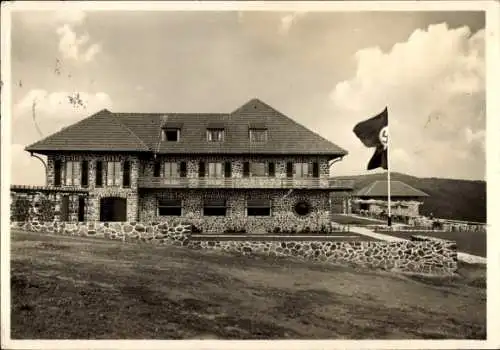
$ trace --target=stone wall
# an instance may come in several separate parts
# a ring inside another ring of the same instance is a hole
[[[394,242],[380,241],[359,241],[355,242],[339,241],[209,241],[191,239],[190,226],[180,221],[147,224],[135,223],[37,223],[11,223],[11,228],[37,232],[99,237],[130,242],[144,242],[181,245],[193,249],[210,249],[249,255],[259,255],[279,257],[288,257],[301,260],[335,264],[348,264],[391,271],[447,275],[455,273],[457,269],[457,251],[455,242],[422,236],[413,236],[411,241],[398,241]]]
[[[150,222],[170,220],[172,218],[158,216],[157,201],[163,198],[182,200],[183,218],[192,223],[198,229],[206,233],[240,232],[243,230],[249,233],[269,233],[322,232],[326,233],[331,231],[329,208],[329,192],[318,190],[295,190],[291,192],[284,190],[249,190],[237,189],[205,190],[185,189],[183,190],[166,190],[141,192],[139,203],[140,213],[139,218],[141,222]],[[271,216],[263,217],[247,216],[246,203],[247,199],[262,199],[271,200]],[[225,217],[203,216],[203,203],[205,198],[216,199],[224,199],[228,208]],[[297,215],[294,211],[294,205],[299,201],[307,201],[311,207],[311,212],[303,216]]]

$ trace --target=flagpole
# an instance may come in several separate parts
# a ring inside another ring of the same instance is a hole
[[[387,123],[387,132],[388,136],[387,141],[387,174],[388,202],[388,226],[390,229],[392,225],[391,210],[391,190],[390,192],[391,187],[390,166],[390,155],[389,157],[390,151],[390,140],[391,138],[389,126],[389,120]]]

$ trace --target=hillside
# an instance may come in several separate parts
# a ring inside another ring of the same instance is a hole
[[[399,180],[429,194],[421,208],[421,213],[426,216],[432,212],[435,217],[459,220],[486,222],[486,181],[481,181],[461,180],[438,178],[420,178],[395,172],[391,174],[391,180]],[[342,179],[355,179],[355,191],[377,180],[387,180],[386,173],[379,173],[377,174],[372,174],[353,176],[341,176],[335,178]]]

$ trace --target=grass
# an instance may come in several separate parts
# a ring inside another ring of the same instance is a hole
[[[43,235],[34,233],[12,232],[11,285],[12,290],[11,335],[16,339],[239,339],[486,339],[486,306],[485,269],[461,264],[459,276],[452,278],[407,276],[341,266],[300,263],[285,259],[245,257],[212,251],[201,251],[169,246],[124,243],[90,238]]]
[[[397,237],[410,239],[411,235],[422,235],[455,241],[457,244],[457,251],[467,253],[483,257],[486,257],[486,247],[487,243],[486,232],[461,232],[457,231],[443,232],[405,232],[394,231],[390,232],[383,232],[381,233]]]
[[[356,217],[347,215],[337,214],[332,214],[331,217],[331,221],[341,225],[351,225],[362,226],[378,224],[382,224],[384,223],[379,220],[378,220],[367,218]]]

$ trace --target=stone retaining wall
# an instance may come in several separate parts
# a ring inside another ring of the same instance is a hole
[[[378,241],[314,241],[312,236],[310,241],[213,241],[195,240],[191,238],[191,228],[189,224],[173,221],[169,223],[165,222],[147,224],[130,222],[99,223],[59,223],[55,222],[45,223],[12,223],[11,227],[36,232],[99,237],[130,242],[145,242],[180,245],[194,249],[208,249],[238,253],[245,255],[259,255],[281,257],[290,257],[301,260],[337,264],[347,264],[393,271],[450,275],[457,271],[457,251],[455,242],[424,236],[413,236],[411,241],[398,241],[394,242]]]

